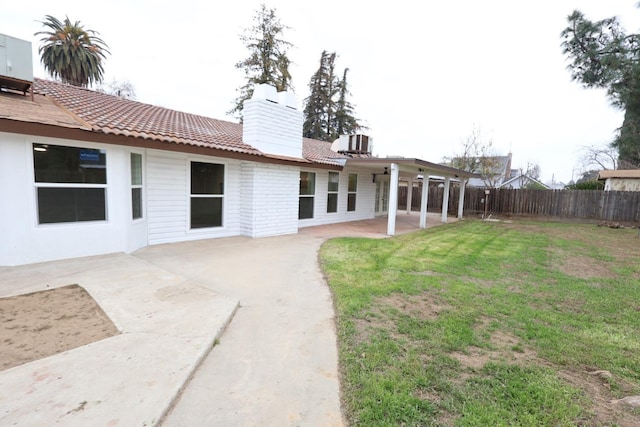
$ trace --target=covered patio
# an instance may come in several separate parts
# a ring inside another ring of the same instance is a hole
[[[398,213],[398,189],[401,181],[406,182],[410,189],[415,182],[422,182],[422,187],[420,209],[417,227],[421,229],[427,228],[427,207],[429,183],[431,179],[437,179],[443,182],[444,187],[442,209],[440,216],[440,222],[445,223],[449,220],[447,213],[450,186],[452,181],[459,182],[460,187],[457,219],[462,219],[463,213],[465,186],[468,179],[479,175],[462,170],[413,158],[368,158],[350,158],[346,160],[346,165],[370,170],[373,183],[383,179],[386,185],[388,181],[388,199],[383,211],[387,213],[386,218],[386,235],[392,236],[407,229],[407,224],[399,218],[404,216],[410,218],[412,214],[410,208],[412,203],[411,196],[412,192],[408,191],[407,210],[406,215]],[[378,205],[376,205],[376,212],[379,212]]]
[[[388,233],[388,220],[387,216],[379,216],[372,219],[347,222],[316,226],[307,227],[299,229],[299,234],[303,234],[323,238],[348,237],[385,238],[390,237]],[[444,224],[441,220],[441,214],[433,212],[427,213],[427,227],[420,227],[420,221],[421,215],[417,212],[412,212],[406,213],[402,211],[396,216],[395,227],[395,234],[400,235]],[[457,217],[449,216],[446,222],[455,222],[459,220]]]

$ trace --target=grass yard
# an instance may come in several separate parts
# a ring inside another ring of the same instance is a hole
[[[465,221],[387,239],[339,238],[324,243],[320,260],[335,298],[342,382],[343,408],[350,426],[504,426],[640,426],[640,410],[619,399],[640,394],[640,241],[637,230],[604,228],[593,225],[523,221],[503,222]]]

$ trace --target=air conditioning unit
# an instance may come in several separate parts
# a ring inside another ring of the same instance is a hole
[[[366,135],[360,134],[355,134],[353,135],[342,135],[332,143],[332,150],[339,153],[350,154],[372,154],[372,138]]]
[[[34,79],[33,74],[33,69],[32,46],[31,42],[0,34],[0,87],[21,91],[25,92],[30,89]]]

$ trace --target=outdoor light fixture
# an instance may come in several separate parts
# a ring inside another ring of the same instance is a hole
[[[375,183],[376,181],[376,175],[374,172],[372,175],[372,183]]]
[[[384,173],[383,173],[384,175],[388,175],[388,167],[384,167]]]

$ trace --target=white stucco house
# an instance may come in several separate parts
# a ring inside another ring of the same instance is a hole
[[[597,179],[605,181],[604,191],[640,191],[640,170],[628,170],[603,170],[599,172]]]
[[[369,138],[362,136],[346,136],[333,143],[302,138],[303,115],[291,93],[276,93],[275,88],[262,84],[244,107],[244,124],[239,124],[176,111],[39,78],[30,81],[0,75],[0,267],[117,252],[131,252],[148,245],[232,236],[262,237],[295,233],[302,227],[373,218],[377,215],[388,215],[388,234],[394,235],[399,180],[412,180],[432,173],[449,178],[470,176],[466,172],[417,159],[372,158]],[[426,227],[426,195],[420,225]],[[441,219],[446,222],[446,208]]]

